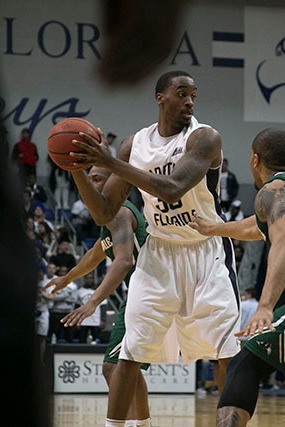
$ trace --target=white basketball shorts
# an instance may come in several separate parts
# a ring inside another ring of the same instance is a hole
[[[234,356],[240,349],[239,340],[233,335],[240,329],[240,302],[235,269],[235,264],[231,241],[220,237],[210,238],[201,243],[193,244],[178,244],[149,236],[140,251],[136,268],[131,278],[128,294],[125,317],[126,331],[119,358],[140,362],[153,363],[177,363],[180,351],[185,364],[200,359],[220,359]]]

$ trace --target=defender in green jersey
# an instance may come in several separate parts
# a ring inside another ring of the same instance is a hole
[[[240,221],[218,224],[210,223],[197,215],[192,227],[206,235],[218,235],[235,238],[241,240],[257,240],[264,238],[269,246],[266,277],[256,313],[241,332],[236,336],[245,336],[249,337],[243,349],[230,362],[227,373],[226,383],[218,404],[217,426],[222,427],[234,426],[239,427],[246,426],[255,409],[258,395],[260,381],[268,375],[277,370],[285,373],[285,305],[281,306],[273,312],[275,306],[285,288],[285,248],[284,244],[285,236],[285,131],[274,129],[266,129],[257,135],[252,144],[250,164],[256,187],[259,189],[255,201],[255,215]]]
[[[147,236],[145,218],[130,201],[125,201],[117,214],[110,223],[101,227],[100,237],[95,244],[84,256],[77,265],[64,276],[56,278],[47,284],[46,288],[55,286],[52,293],[64,288],[69,283],[85,275],[96,268],[104,258],[109,257],[112,262],[105,277],[88,302],[67,315],[62,320],[65,326],[81,325],[84,319],[94,313],[98,305],[115,291],[123,280],[127,286],[134,268],[140,248],[144,243]],[[106,380],[109,385],[117,363],[120,350],[120,344],[125,333],[124,313],[126,304],[124,301],[120,308],[117,320],[112,331],[109,344],[106,349],[103,367],[103,373]],[[140,372],[135,395],[127,419],[145,420],[149,418],[149,410],[146,384],[143,376]],[[98,191],[102,191],[105,182],[110,174],[105,170],[93,166],[89,172],[89,178]],[[140,367],[146,370],[149,365],[145,364]]]

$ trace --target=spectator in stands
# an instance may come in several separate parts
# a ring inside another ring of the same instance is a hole
[[[25,188],[22,194],[22,199],[23,197],[22,204],[22,211],[24,219],[25,220],[28,218],[33,216],[33,211],[34,213],[35,206],[32,201],[31,193],[29,189]]]
[[[67,252],[73,255],[77,261],[79,257],[76,251],[76,249],[74,245],[71,241],[70,233],[68,229],[66,227],[58,226],[55,231],[53,240],[48,249],[46,255],[48,259],[52,256],[57,254],[58,245],[62,242],[64,241],[68,243],[68,248]]]
[[[224,158],[223,160],[220,184],[220,190],[221,206],[226,213],[228,211],[233,200],[237,197],[239,189],[239,184],[235,175],[230,170],[229,172],[228,166],[229,164],[228,159]]]
[[[34,243],[36,240],[40,240],[39,236],[38,235],[35,231],[34,224],[34,222],[32,218],[28,218],[25,223],[24,225],[24,229],[28,238],[32,243],[33,246],[35,246]],[[32,222],[33,226],[31,226],[31,224]]]
[[[51,230],[49,223],[46,221],[42,221],[44,222],[39,222],[38,227],[38,235],[42,242],[45,250],[45,255],[51,244],[54,240],[53,235],[54,237],[54,232],[52,228]]]
[[[33,217],[36,234],[37,232],[39,235],[39,224],[46,223],[52,231],[54,231],[54,227],[53,223],[45,218],[44,212],[41,206],[36,206],[33,213]]]
[[[87,238],[99,238],[100,228],[94,222],[86,206],[79,195],[78,198],[73,204],[71,208],[72,217],[72,221],[71,221],[75,228],[77,233],[77,244],[80,245],[82,241]]]
[[[79,328],[80,343],[87,343],[87,336],[90,332],[92,336],[93,341],[100,340],[101,342],[101,335],[106,323],[106,317],[107,301],[106,299],[100,303],[93,314],[85,319],[84,320]],[[90,298],[93,294],[96,287],[94,279],[94,273],[90,271],[85,277],[83,286],[79,288],[78,293],[78,304],[81,305],[85,304]]]
[[[65,288],[54,294],[53,306],[50,311],[50,325],[48,334],[49,340],[54,332],[56,336],[57,340],[61,340],[69,342],[69,343],[73,341],[75,334],[76,327],[66,328],[63,325],[60,321],[62,318],[75,308],[78,298],[78,288],[75,282],[70,282]],[[68,272],[70,268],[66,265],[61,265],[57,272],[58,276],[64,276]]]
[[[68,252],[69,250],[69,242],[63,240],[58,243],[57,248],[56,254],[49,257],[49,262],[54,263],[57,267],[59,271],[60,267],[64,266],[69,269],[68,270],[75,266],[76,264],[76,259],[72,254]]]
[[[30,174],[28,178],[26,187],[30,190],[33,201],[34,200],[42,202],[43,204],[47,202],[47,195],[44,186],[38,184],[37,181],[37,176],[34,174]]]
[[[44,207],[43,203],[37,200],[33,199],[32,194],[28,186],[23,191],[22,195],[23,199],[22,206],[23,207],[22,211],[24,219],[24,221],[28,217],[32,217],[34,213],[35,207],[40,206],[44,211]]]
[[[244,218],[244,214],[242,210],[241,209],[242,202],[239,200],[235,200],[231,203],[230,208],[225,214],[227,221],[236,221],[240,220]]]
[[[241,294],[245,293],[245,289],[250,288],[256,285],[257,281],[258,273],[262,257],[263,250],[266,245],[262,239],[258,241],[250,241],[244,242],[244,253],[239,267],[238,274],[238,282]]]
[[[45,248],[41,239],[38,233],[36,232],[33,219],[32,218],[28,218],[25,223],[24,225],[24,229],[29,240],[30,240],[32,247],[34,251],[33,254],[37,262],[38,268],[42,268],[44,272],[45,270],[47,265],[47,261],[45,258]]]
[[[30,216],[29,216],[25,219],[24,220],[24,230],[27,234],[30,231],[34,232],[35,231],[34,222],[33,218]]]
[[[62,169],[55,164],[55,163],[48,157],[51,168],[49,179],[49,185],[52,192],[58,209],[70,210],[70,193],[74,187],[73,179],[71,173]]]
[[[44,286],[53,279],[57,277],[56,270],[57,272],[57,268],[56,265],[50,262],[49,262],[47,266],[47,271],[43,278]]]
[[[25,186],[28,178],[31,174],[36,175],[36,164],[39,158],[37,147],[35,143],[31,141],[31,136],[29,128],[24,128],[21,132],[21,139],[14,145],[11,157],[13,161],[17,163],[19,171],[19,175],[23,186]]]

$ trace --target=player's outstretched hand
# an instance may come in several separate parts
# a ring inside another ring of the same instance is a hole
[[[73,326],[75,325],[80,326],[82,323],[84,319],[92,315],[95,311],[97,307],[97,303],[96,305],[92,300],[90,300],[85,304],[83,305],[71,312],[67,315],[61,319],[61,323],[64,323],[64,327]]]
[[[71,281],[67,280],[66,276],[62,276],[53,279],[45,285],[44,289],[47,289],[51,287],[54,287],[54,289],[52,289],[51,294],[54,294],[60,290],[65,288],[70,282]]]
[[[235,336],[240,337],[249,337],[254,335],[257,333],[261,334],[264,330],[269,330],[273,332],[276,330],[272,324],[273,316],[273,314],[272,310],[265,307],[258,307],[256,312],[254,316],[252,318],[247,324],[243,330],[235,334]]]
[[[191,218],[192,216],[192,222],[189,223],[189,226],[197,231],[201,234],[208,236],[210,236],[214,235],[214,232],[213,228],[215,224],[199,216],[196,211],[193,210],[192,213]]]
[[[72,142],[73,144],[81,149],[81,152],[69,152],[70,156],[74,158],[74,165],[84,165],[86,168],[93,165],[100,167],[107,168],[111,163],[113,158],[110,151],[108,143],[99,127],[98,130],[100,134],[100,143],[98,140],[87,134],[82,132],[79,133],[81,138],[84,139],[84,142],[73,139]]]

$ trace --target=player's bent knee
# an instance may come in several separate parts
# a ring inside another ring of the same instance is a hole
[[[108,362],[104,362],[102,368],[102,372],[105,379],[108,385],[110,382],[111,376],[113,372],[116,367],[116,364]]]

